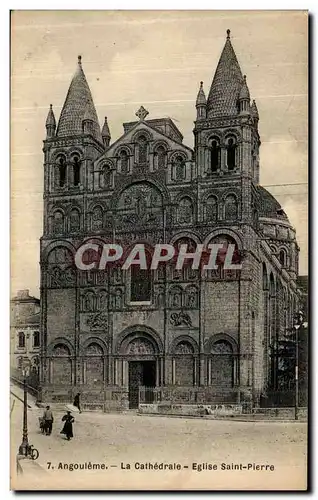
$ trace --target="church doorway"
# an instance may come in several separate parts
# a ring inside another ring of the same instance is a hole
[[[129,361],[129,409],[138,408],[139,402],[139,392],[141,387],[144,387],[145,401],[147,403],[153,403],[153,389],[156,384],[156,361]]]

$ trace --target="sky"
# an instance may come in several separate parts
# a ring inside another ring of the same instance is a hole
[[[122,123],[136,120],[135,113],[142,104],[149,112],[148,118],[171,117],[184,135],[184,143],[193,148],[193,122],[196,116],[195,103],[200,81],[204,81],[204,90],[208,93],[218,61],[225,42],[227,29],[231,29],[231,40],[243,73],[247,75],[251,98],[256,100],[260,117],[259,128],[262,144],[260,149],[261,183],[278,199],[296,230],[300,253],[300,274],[307,274],[308,232],[308,133],[307,129],[308,105],[307,14],[300,11],[38,11],[16,11],[12,13],[11,23],[11,295],[19,289],[29,288],[32,295],[39,296],[39,254],[43,223],[43,141],[46,135],[45,122],[51,102],[57,121],[77,64],[77,55],[82,55],[82,65],[91,90],[101,125],[107,115],[113,143],[123,132]]]

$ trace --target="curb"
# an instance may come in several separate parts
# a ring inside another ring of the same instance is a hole
[[[228,417],[201,415],[203,416],[195,416],[191,415],[191,416],[172,414],[143,413],[142,413],[138,412],[135,414],[138,416],[161,417],[175,418],[186,419],[213,420],[222,421],[241,422],[256,423],[260,423],[264,422],[268,423],[272,422],[277,423],[277,422],[284,423],[307,423],[306,419],[299,420],[291,419],[253,419],[251,418],[247,419],[236,417]]]
[[[30,472],[43,473],[47,474],[47,472],[44,467],[37,462],[33,460],[22,455],[17,455],[16,460],[17,470],[17,474],[20,475],[30,473]]]

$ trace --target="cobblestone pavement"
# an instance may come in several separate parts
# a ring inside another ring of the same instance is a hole
[[[62,412],[56,412],[52,436],[44,436],[39,432],[38,417],[43,414],[43,409],[28,410],[29,430],[29,440],[40,452],[38,462],[46,472],[20,476],[16,487],[36,488],[59,489],[65,488],[122,489],[196,489],[200,488],[217,489],[306,489],[306,453],[307,427],[306,423],[258,422],[241,422],[195,419],[142,416],[133,413],[121,414],[111,414],[89,413],[75,414],[74,439],[68,442],[60,433]],[[16,400],[11,417],[11,438],[12,460],[14,465],[15,455],[22,438],[22,403]],[[154,464],[180,464],[181,470],[141,470],[141,464]],[[69,471],[70,464],[83,464],[84,468],[86,463],[87,468],[91,464],[104,464],[107,469],[98,471],[90,469]],[[242,470],[222,469],[222,462],[230,467],[234,464],[250,467]],[[255,470],[255,465],[273,465],[275,470]],[[196,464],[209,464],[212,469],[199,472]]]

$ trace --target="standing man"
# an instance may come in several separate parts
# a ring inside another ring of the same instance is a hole
[[[44,430],[46,434],[46,435],[50,435],[52,431],[53,421],[54,421],[53,416],[53,414],[50,408],[50,406],[47,406],[45,411],[44,412],[43,416],[44,424]]]
[[[80,393],[77,393],[74,399],[74,401],[73,406],[77,407],[79,411],[79,413],[81,413],[80,404]]]

